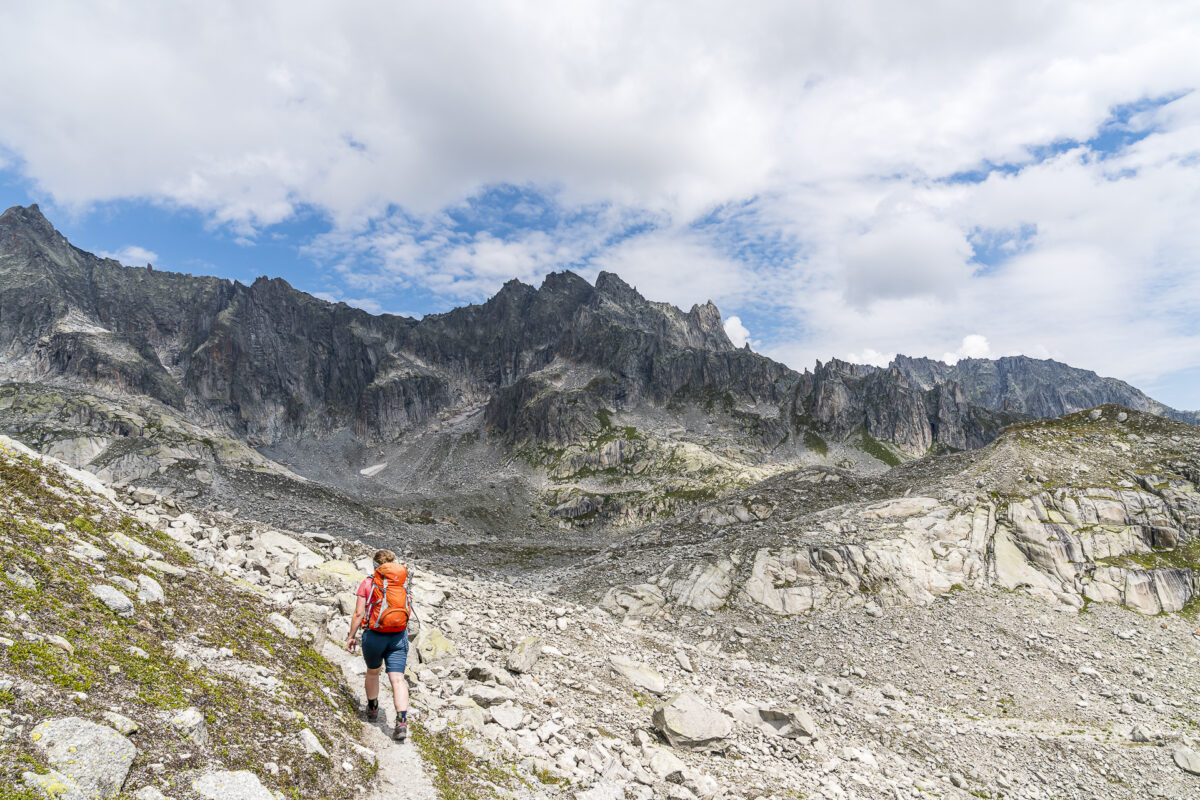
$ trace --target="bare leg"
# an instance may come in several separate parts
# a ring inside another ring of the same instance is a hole
[[[404,673],[400,672],[389,672],[388,677],[391,684],[394,703],[397,713],[407,711],[409,704],[409,693],[407,684]],[[378,679],[376,675],[376,688]]]
[[[365,690],[368,701],[377,700],[379,696],[379,677],[380,673],[383,669],[383,664],[379,668],[373,669],[368,669],[365,678]]]

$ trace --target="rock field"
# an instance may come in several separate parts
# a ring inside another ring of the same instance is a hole
[[[1200,526],[1200,434],[1186,426],[1106,405],[1095,412],[1011,428],[990,447],[865,477],[823,467],[781,475],[681,517],[622,536],[592,558],[506,578],[399,540],[394,546],[411,566],[420,626],[410,657],[413,741],[399,746],[386,739],[393,711],[385,689],[379,727],[360,722],[362,661],[343,650],[355,586],[370,565],[368,545],[324,533],[296,532],[201,508],[136,486],[106,487],[94,477],[4,439],[3,617],[0,621],[0,779],[15,786],[0,797],[263,798],[308,797],[674,798],[1192,798],[1200,796],[1200,641],[1193,569]],[[47,594],[78,604],[80,627]]]

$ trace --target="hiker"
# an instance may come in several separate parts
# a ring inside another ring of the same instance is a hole
[[[412,611],[407,589],[408,570],[405,566],[396,562],[394,552],[380,549],[374,554],[375,572],[361,583],[357,591],[357,602],[346,647],[352,653],[356,645],[356,633],[362,623],[362,654],[366,664],[365,690],[368,699],[367,720],[373,722],[378,718],[379,674],[385,667],[391,684],[396,713],[396,719],[393,737],[402,742],[407,736],[408,687],[404,673],[409,647],[407,627]]]

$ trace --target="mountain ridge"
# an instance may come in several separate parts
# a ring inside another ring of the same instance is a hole
[[[374,314],[300,292],[283,279],[262,277],[250,283],[123,265],[76,248],[32,205],[0,214],[0,379],[16,385],[61,385],[117,398],[147,397],[176,410],[181,417],[270,452],[284,467],[361,489],[360,470],[378,463],[416,460],[459,487],[458,443],[483,435],[490,471],[518,456],[534,470],[522,479],[539,488],[558,519],[578,525],[593,519],[642,521],[790,468],[821,464],[870,472],[934,452],[982,448],[1010,423],[1114,402],[1188,419],[1124,383],[1062,365],[1023,357],[952,365],[901,356],[885,369],[832,359],[800,372],[728,340],[717,307],[710,302],[686,310],[647,300],[615,273],[601,272],[593,285],[569,270],[549,274],[538,288],[511,279],[489,300],[421,318]],[[6,415],[7,431],[41,431],[42,446],[92,454],[97,436],[112,445],[111,432],[74,427],[56,440],[41,412],[23,422],[14,411]]]

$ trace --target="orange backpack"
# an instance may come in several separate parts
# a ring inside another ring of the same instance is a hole
[[[406,630],[408,622],[408,601],[406,587],[408,572],[405,566],[393,562],[381,565],[376,568],[373,578],[373,585],[367,604],[367,628],[380,633],[398,633]]]

